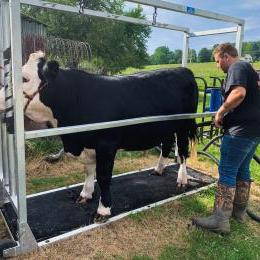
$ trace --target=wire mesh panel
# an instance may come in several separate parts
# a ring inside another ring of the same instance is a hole
[[[78,68],[80,63],[86,61],[90,61],[92,55],[91,53],[91,49],[90,45],[86,42],[81,42],[73,40],[67,39],[57,38],[52,36],[48,36],[29,34],[23,34],[22,37],[22,48],[23,56],[22,54],[23,64],[28,60],[30,54],[36,51],[40,50],[44,51],[49,58],[57,60],[65,67],[72,68]]]

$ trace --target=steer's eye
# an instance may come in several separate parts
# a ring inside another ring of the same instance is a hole
[[[23,83],[25,83],[29,81],[29,80],[23,77]]]

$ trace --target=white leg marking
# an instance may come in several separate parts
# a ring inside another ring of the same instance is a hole
[[[181,165],[180,163],[180,167],[178,173],[177,184],[180,185],[187,185],[187,175],[186,160],[184,160],[184,161]]]
[[[175,162],[179,163],[180,164],[181,164],[181,160],[178,152],[177,137],[177,135],[175,132],[174,136],[175,134]]]
[[[162,155],[162,151],[161,153],[158,161],[157,167],[156,165],[155,170],[158,174],[162,175],[163,173],[163,171],[167,163],[167,159],[168,159],[167,157],[163,157]]]
[[[86,200],[88,199],[92,199],[92,195],[94,191],[94,181],[96,174],[96,155],[95,150],[91,149],[85,149],[84,151],[85,155],[86,165],[86,171],[85,182],[82,190],[80,194],[80,196]]]
[[[97,211],[97,215],[98,214],[102,216],[110,216],[111,214],[111,208],[109,207],[104,207],[104,206],[101,201],[100,199],[99,204]]]

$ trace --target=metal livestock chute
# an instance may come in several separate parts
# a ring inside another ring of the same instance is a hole
[[[22,70],[21,21],[21,5],[35,6],[43,9],[56,10],[81,15],[101,18],[160,28],[163,29],[177,31],[183,34],[183,47],[182,66],[186,66],[188,59],[189,41],[194,37],[232,33],[236,33],[236,46],[240,55],[241,53],[244,27],[245,21],[237,18],[191,7],[158,0],[128,0],[131,2],[153,7],[158,13],[158,9],[163,9],[172,12],[178,12],[189,16],[191,15],[228,23],[234,24],[234,27],[201,31],[191,31],[190,28],[157,22],[155,16],[152,21],[88,9],[84,4],[87,1],[77,1],[79,5],[71,6],[38,0],[0,0],[0,64],[1,68],[0,75],[0,82],[5,91],[5,113],[1,113],[1,145],[0,154],[2,158],[0,168],[0,200],[2,208],[8,208],[7,211],[12,213],[13,218],[7,217],[6,222],[12,222],[14,228],[13,232],[15,235],[11,241],[2,244],[3,255],[7,257],[16,256],[31,251],[59,240],[63,239],[90,229],[87,225],[81,228],[75,228],[60,235],[52,234],[51,238],[44,240],[43,236],[38,240],[32,230],[32,223],[28,223],[31,218],[30,210],[35,209],[30,207],[38,195],[26,196],[25,147],[25,140],[34,138],[67,134],[122,126],[169,120],[210,117],[214,116],[214,112],[208,112],[193,114],[187,114],[139,118],[94,124],[35,131],[25,132],[24,130],[23,95],[21,86],[22,82]],[[151,204],[155,206],[177,198],[172,197]],[[131,213],[131,211],[114,217],[111,221],[115,221]],[[148,202],[147,206],[135,209],[134,213],[151,207]],[[190,195],[201,190],[196,190],[182,195]],[[40,195],[51,194],[48,191]],[[99,225],[91,225],[91,228],[95,228]],[[142,184],[142,180],[136,184]],[[79,223],[80,227],[83,223]]]

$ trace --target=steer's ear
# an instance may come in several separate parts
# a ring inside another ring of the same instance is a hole
[[[43,66],[42,67],[40,63],[38,66],[38,74],[40,79],[44,81],[50,79],[55,79],[57,76],[59,72],[59,63],[56,61],[50,61],[48,62],[43,64]]]
[[[58,76],[59,70],[59,63],[56,61],[50,61],[46,63],[43,68],[43,74],[46,78],[50,78],[52,79],[56,78],[57,74]]]

